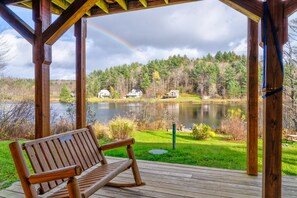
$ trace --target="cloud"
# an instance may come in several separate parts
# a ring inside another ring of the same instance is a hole
[[[138,62],[145,64],[150,60],[157,59],[163,59],[173,55],[186,55],[191,58],[200,57],[209,53],[213,54],[219,51],[233,50],[241,54],[246,52],[246,35],[247,21],[246,17],[228,7],[216,0],[209,0],[205,1],[200,1],[178,5],[132,12],[105,16],[88,19],[87,56],[87,74],[96,69],[104,69],[113,66]],[[12,56],[4,73],[6,76],[34,78],[34,66],[32,63],[32,47],[13,30],[9,29],[2,33],[9,40],[10,56]],[[53,61],[51,65],[51,79],[75,79],[75,40],[72,27],[58,42],[53,45]],[[0,30],[3,24],[0,20]]]

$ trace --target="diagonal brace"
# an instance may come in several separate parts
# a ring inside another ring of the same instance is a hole
[[[60,36],[64,33],[81,18],[85,15],[84,14],[92,8],[98,0],[75,0],[60,16],[57,20],[48,27],[43,33],[43,41],[45,44],[52,45],[58,40]]]
[[[35,43],[34,42],[34,30],[19,17],[11,10],[5,5],[1,3],[0,4],[0,16],[10,25],[22,36],[31,44]]]
[[[262,16],[263,10],[263,2],[258,0],[220,0],[220,1],[229,6],[242,13],[251,19],[256,22],[259,22]]]

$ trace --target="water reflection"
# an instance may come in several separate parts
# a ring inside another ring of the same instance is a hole
[[[135,114],[140,113],[143,111],[147,111],[151,114],[153,118],[162,117],[163,114],[168,114],[173,120],[181,123],[189,129],[194,123],[205,123],[215,128],[219,127],[222,119],[224,118],[228,111],[228,109],[235,108],[239,108],[245,112],[246,112],[246,104],[203,104],[181,103],[138,103],[95,103],[89,104],[91,109],[96,112],[96,119],[103,123],[106,123],[110,120],[116,116],[125,116],[128,114]],[[58,114],[63,114],[66,109],[66,105],[59,103],[52,103],[51,107],[56,110]]]

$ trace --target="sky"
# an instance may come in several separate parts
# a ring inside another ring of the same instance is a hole
[[[239,54],[246,54],[247,22],[247,17],[225,5],[217,0],[204,0],[195,2],[138,11],[129,12],[93,18],[88,19],[87,40],[87,73],[100,69],[105,69],[109,67],[137,62],[144,64],[151,60],[158,59],[166,59],[170,56],[177,55],[186,55],[191,58],[196,58],[201,57],[209,53],[214,54],[218,51],[234,51]],[[32,46],[17,33],[0,17],[0,29],[9,49],[8,64],[2,75],[9,77],[26,78],[34,78],[34,66],[32,62]],[[73,28],[71,28],[53,45],[53,49],[51,69],[50,73],[51,79],[75,79],[75,46]],[[26,9],[11,7],[21,18],[31,26],[33,26],[32,17],[32,12]],[[58,16],[53,16],[54,21]]]

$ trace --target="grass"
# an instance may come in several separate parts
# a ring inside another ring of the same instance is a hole
[[[194,165],[238,170],[246,170],[246,142],[234,142],[226,141],[224,136],[220,135],[210,140],[195,140],[189,133],[177,132],[177,141],[176,150],[172,150],[172,136],[170,132],[160,131],[144,131],[142,132],[138,132],[133,135],[136,140],[136,144],[134,148],[137,159],[174,163]],[[283,146],[283,154],[282,171],[284,175],[293,175],[297,176],[297,144],[288,143],[288,146]],[[125,157],[126,153],[125,149],[117,149],[115,150],[106,152],[106,155],[118,157]],[[152,149],[163,149],[168,150],[168,153],[161,155],[151,155],[148,151]],[[262,171],[262,141],[259,139],[259,152],[258,156],[259,166],[259,171]]]
[[[134,149],[137,159],[174,163],[194,165],[229,169],[242,170],[246,169],[246,142],[235,142],[225,141],[224,136],[220,135],[212,139],[203,141],[193,139],[190,133],[177,132],[177,141],[176,150],[172,150],[172,135],[170,132],[160,131],[143,131],[141,132],[136,132],[133,136],[136,140],[136,144],[134,145]],[[9,141],[0,142],[0,189],[8,187],[12,183],[18,180],[14,164],[8,147]],[[293,175],[297,176],[297,144],[288,143],[288,146],[283,146],[283,150],[282,171],[284,175]],[[127,157],[125,148],[120,148],[104,153],[109,156],[122,157]],[[152,149],[164,149],[168,150],[168,153],[161,155],[151,155],[148,151]],[[259,161],[259,169],[261,172],[262,152],[262,141],[259,139],[259,153],[258,157]],[[100,141],[100,143],[105,143],[107,142]]]

